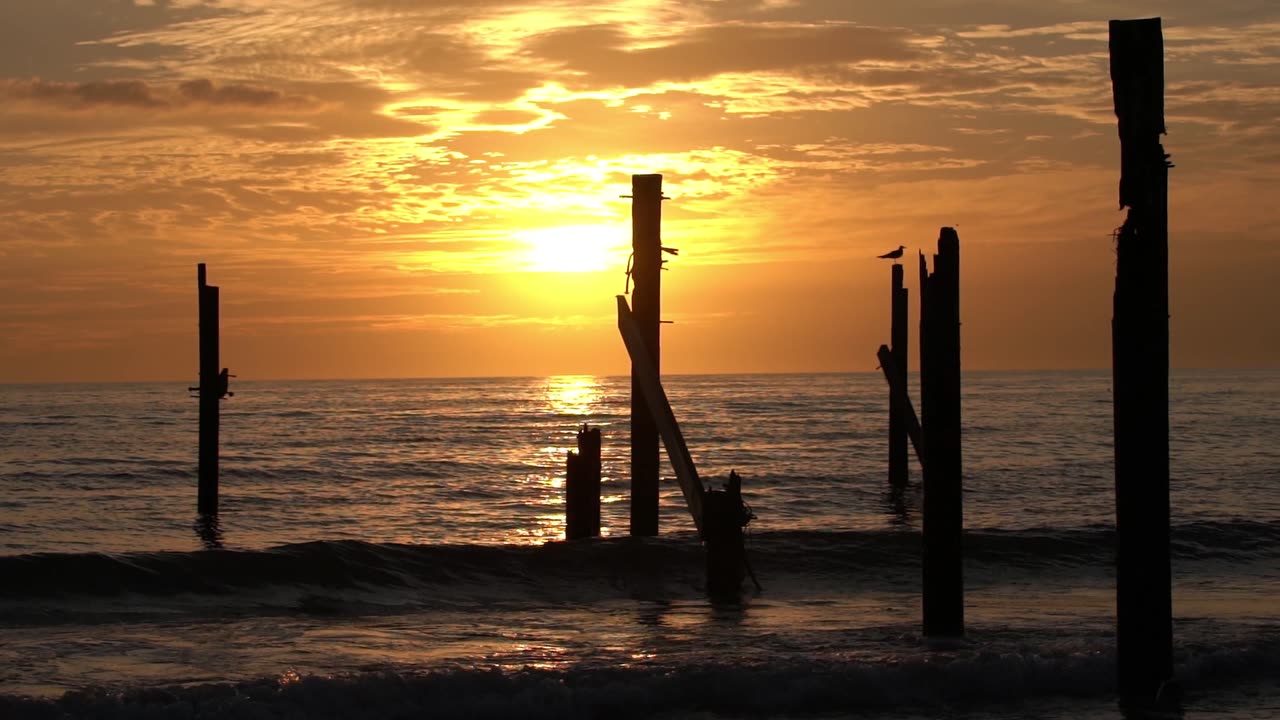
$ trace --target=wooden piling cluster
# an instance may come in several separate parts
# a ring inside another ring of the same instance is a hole
[[[219,401],[225,390],[224,381],[220,369],[219,326],[219,287],[207,284],[206,263],[198,263],[199,382],[198,514],[206,515],[217,514],[219,502]]]
[[[585,423],[577,435],[577,452],[569,451],[567,455],[565,491],[566,501],[566,539],[571,540],[599,536],[601,532],[601,511],[600,504],[601,482],[601,458],[602,438],[600,428],[588,428]]]
[[[661,281],[662,251],[660,230],[662,193],[662,174],[639,174],[632,176],[632,241],[633,251],[631,269],[633,315],[653,369],[660,374]],[[630,534],[640,536],[653,536],[658,534],[659,479],[660,456],[659,435],[633,362],[631,398],[631,459]]]
[[[1116,279],[1112,327],[1116,510],[1117,635],[1117,676],[1119,692],[1123,700],[1146,703],[1158,700],[1172,676],[1172,611],[1170,555],[1169,366],[1167,190],[1169,162],[1159,138],[1166,131],[1163,113],[1163,45],[1160,18],[1111,22],[1109,29],[1110,68],[1121,149],[1120,206],[1129,210],[1116,235]]]
[[[908,424],[907,413],[909,401],[907,390],[907,343],[908,290],[903,286],[904,266],[895,262],[891,268],[891,346],[892,366],[885,370],[889,382],[888,465],[890,486],[896,489],[905,488],[909,480],[908,457]]]
[[[931,273],[924,255],[920,254],[920,330],[919,334],[923,461],[922,529],[923,533],[923,584],[922,607],[924,634],[930,636],[959,636],[964,634],[962,477],[959,276],[959,238],[954,228],[942,227]]]

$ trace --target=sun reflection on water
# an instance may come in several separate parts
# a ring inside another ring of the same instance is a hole
[[[525,477],[523,483],[534,495],[532,502],[545,508],[523,527],[516,528],[507,536],[507,541],[516,544],[540,544],[548,541],[563,540],[565,536],[565,477],[567,452],[577,449],[574,437],[583,422],[602,411],[605,398],[602,385],[595,376],[584,375],[550,377],[546,381],[543,398],[547,412],[555,416],[542,430],[546,433],[545,442],[523,461],[531,470]]]
[[[595,376],[585,375],[576,375],[572,376],[559,376],[548,378],[546,389],[546,400],[550,410],[561,415],[576,415],[583,416],[590,415],[597,411],[603,399],[603,393],[601,385]]]

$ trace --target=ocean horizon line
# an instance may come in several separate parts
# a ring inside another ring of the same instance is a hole
[[[478,375],[394,375],[298,377],[238,377],[235,384],[302,382],[381,382],[404,381],[484,381],[589,377],[605,379],[628,377],[627,373],[569,373],[548,374]],[[753,377],[859,375],[882,374],[878,367],[870,370],[791,370],[769,371],[673,372],[663,373],[663,378],[696,377]],[[116,380],[34,380],[0,381],[0,387],[55,386],[148,385],[193,382],[191,378]],[[964,374],[1094,374],[1111,371],[1111,367],[1080,367],[1076,368],[961,368]],[[1259,372],[1278,371],[1280,367],[1262,366],[1190,366],[1169,368],[1172,373],[1212,372]],[[917,368],[909,371],[912,376],[919,375]]]

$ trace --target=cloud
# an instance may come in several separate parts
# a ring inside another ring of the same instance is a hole
[[[663,81],[691,81],[721,74],[791,70],[803,67],[846,64],[867,61],[904,61],[920,56],[920,50],[911,42],[914,36],[902,30],[865,27],[849,24],[776,25],[737,24],[694,28],[665,39],[666,43],[655,46],[650,38],[643,42],[626,34],[619,26],[593,25],[554,30],[535,36],[524,45],[526,54],[555,62],[579,75],[579,83],[598,85],[646,86]]]
[[[0,80],[0,95],[9,100],[53,105],[73,109],[88,109],[100,107],[140,108],[177,111],[198,107],[238,107],[259,109],[282,108],[292,110],[315,109],[319,104],[315,98],[288,94],[273,89],[236,83],[216,85],[209,79],[193,79],[173,85],[155,84],[140,80],[98,80],[83,82],[54,81],[40,79],[20,80]]]

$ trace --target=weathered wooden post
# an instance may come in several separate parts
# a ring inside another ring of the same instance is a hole
[[[924,459],[921,436],[921,427],[914,407],[908,394],[903,400],[903,404],[905,411],[905,429],[918,461],[923,468]],[[879,362],[887,383],[892,383],[894,374],[896,370],[895,360],[889,345],[881,345],[877,352],[877,358]]]
[[[632,229],[633,251],[631,278],[633,285],[633,314],[654,370],[660,375],[660,325],[662,248],[660,234],[662,190],[662,175],[658,174],[632,175]],[[640,536],[652,536],[658,534],[659,480],[660,455],[659,434],[638,379],[633,361],[631,399],[631,461],[630,534]]]
[[[1163,45],[1160,18],[1109,22],[1110,71],[1121,146],[1120,206],[1129,210],[1116,235],[1116,282],[1113,300],[1113,400],[1115,447],[1117,608],[1117,679],[1121,701],[1147,704],[1169,697],[1161,694],[1173,674],[1170,545],[1170,489],[1168,387],[1169,362],[1167,188],[1169,163],[1159,138],[1166,131],[1163,114]]]
[[[754,516],[742,501],[740,477],[733,471],[724,490],[709,490],[703,487],[693,460],[656,371],[647,355],[639,328],[624,296],[617,296],[618,326],[633,364],[634,376],[645,396],[683,494],[691,516],[707,548],[707,588],[713,600],[733,599],[739,591],[744,572],[751,572],[746,560],[742,529]]]
[[[199,388],[198,512],[204,515],[217,514],[219,502],[219,400],[225,389],[221,388],[219,336],[219,287],[207,285],[206,263],[198,263],[199,367]]]
[[[961,636],[964,632],[962,477],[959,282],[959,238],[954,229],[945,226],[941,231],[932,275],[921,255],[921,325],[920,329],[922,429],[924,450],[922,527],[923,533],[923,585],[922,608],[924,634],[928,636]]]
[[[893,359],[893,369],[889,376],[889,419],[888,428],[889,450],[888,455],[889,481],[892,488],[904,488],[909,479],[907,442],[908,438],[906,414],[907,396],[907,290],[903,285],[904,267],[896,262],[891,267],[891,352]]]
[[[703,496],[703,521],[702,534],[707,551],[706,560],[706,578],[708,595],[714,600],[732,602],[739,599],[748,568],[745,550],[743,529],[752,517],[742,500],[740,475],[732,471],[723,489],[708,489]]]
[[[577,436],[577,452],[570,451],[567,458],[566,477],[566,540],[600,536],[601,447],[602,443],[600,428],[590,429],[584,424]]]

